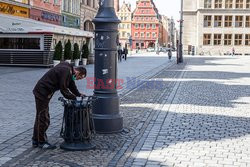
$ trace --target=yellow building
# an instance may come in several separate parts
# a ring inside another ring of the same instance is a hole
[[[119,25],[119,40],[122,46],[124,48],[126,43],[129,47],[129,39],[131,35],[131,30],[132,16],[131,5],[124,2],[123,3],[121,7],[117,13],[117,15],[121,21],[121,23]]]

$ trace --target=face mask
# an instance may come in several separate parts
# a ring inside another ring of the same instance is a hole
[[[76,79],[76,75],[72,75],[72,80],[75,81]]]

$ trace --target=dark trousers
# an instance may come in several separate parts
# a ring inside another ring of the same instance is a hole
[[[49,99],[44,100],[38,99],[40,98],[35,97],[36,107],[36,115],[34,127],[33,136],[32,138],[34,141],[43,142],[47,141],[47,137],[46,132],[48,128],[50,123],[49,106]]]

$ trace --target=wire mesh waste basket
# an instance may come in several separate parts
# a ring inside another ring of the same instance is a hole
[[[95,147],[96,146],[91,143],[91,140],[95,132],[94,128],[94,124],[91,116],[92,104],[93,100],[95,100],[93,96],[85,96],[87,97],[80,99],[82,100],[67,100],[62,97],[61,96],[58,100],[62,102],[63,102],[64,109],[64,113],[62,126],[60,135],[64,140],[64,141],[60,146],[61,149],[63,149],[71,151],[80,151],[94,149]]]

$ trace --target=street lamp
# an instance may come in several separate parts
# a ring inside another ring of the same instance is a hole
[[[183,0],[181,0],[181,4],[180,19],[180,31],[179,40],[178,55],[177,61],[178,63],[182,63],[183,61],[183,46],[182,41],[183,27]]]
[[[95,32],[95,76],[94,80],[95,84],[94,94],[97,98],[93,105],[93,116],[96,132],[103,133],[110,133],[121,132],[123,129],[123,117],[120,115],[119,110],[120,99],[117,93],[117,43],[118,25],[120,21],[117,17],[114,8],[114,0],[99,0],[99,9],[97,14],[93,21],[96,27]]]

